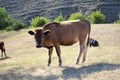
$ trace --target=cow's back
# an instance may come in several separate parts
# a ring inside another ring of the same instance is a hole
[[[59,29],[59,31],[62,31],[60,34],[64,33],[62,34],[69,33],[68,35],[71,34],[71,35],[74,34],[76,35],[80,33],[86,29],[88,25],[87,26],[86,21],[81,20],[83,21],[77,20],[73,20],[75,21],[65,21],[60,23],[61,25],[61,27],[57,29]]]

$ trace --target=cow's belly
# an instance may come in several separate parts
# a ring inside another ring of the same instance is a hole
[[[61,42],[61,45],[67,46],[72,45],[78,41],[78,38],[72,38],[72,36],[70,39],[68,38],[65,39],[63,37],[60,42]]]

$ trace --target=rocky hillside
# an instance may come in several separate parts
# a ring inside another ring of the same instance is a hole
[[[64,15],[68,16],[67,17],[72,13],[76,12],[80,12],[84,14],[84,15],[88,15],[93,11],[97,9],[100,9],[107,17],[106,23],[107,22],[113,22],[116,18],[117,20],[118,15],[120,11],[120,0],[0,0],[0,7],[5,7],[12,17],[23,20],[25,23],[29,24],[29,23],[31,19],[32,18],[38,16],[42,16],[46,17],[50,19],[52,19],[59,15],[61,12]]]

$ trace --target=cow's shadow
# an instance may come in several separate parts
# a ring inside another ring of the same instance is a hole
[[[68,80],[72,78],[72,79],[74,78],[79,80],[83,79],[82,78],[83,75],[84,77],[88,75],[89,74],[96,73],[94,72],[106,71],[110,71],[120,69],[120,64],[116,64],[104,63],[97,63],[95,64],[90,65],[77,68],[73,67],[63,67],[63,70],[61,72],[63,73],[60,75],[52,74],[48,75],[44,76],[46,75],[42,75],[34,76],[30,74],[31,72],[30,73],[28,72],[24,74],[20,74],[16,72],[19,71],[21,71],[23,68],[22,67],[14,68],[6,72],[7,73],[0,74],[0,80],[59,80],[60,77],[62,80]],[[29,71],[31,70],[26,70]]]
[[[3,60],[11,58],[12,57],[7,56],[6,57],[0,58],[0,60]]]
[[[71,78],[76,78],[81,80],[82,75],[86,75],[97,72],[104,71],[108,71],[120,69],[120,64],[116,64],[104,63],[96,63],[96,64],[85,66],[79,68],[69,67],[64,67],[66,68],[62,71],[63,75],[64,76],[62,76],[64,80],[69,80]]]

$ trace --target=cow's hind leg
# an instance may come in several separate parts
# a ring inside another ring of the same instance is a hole
[[[82,63],[85,62],[86,58],[87,50],[89,43],[89,34],[87,34],[84,42],[83,49],[83,58]]]
[[[49,48],[49,54],[48,52],[49,57],[48,62],[48,66],[50,66],[51,62],[52,53],[53,51],[53,47],[51,48]]]
[[[79,61],[81,57],[83,51],[84,45],[82,44],[80,44],[80,52],[78,56],[76,64],[79,64]]]
[[[5,48],[3,50],[5,58],[6,57],[7,57],[6,53]]]
[[[79,61],[83,53],[83,61],[82,61],[83,63],[86,59],[87,46],[87,42],[88,38],[87,40],[87,34],[80,36],[79,42],[80,46],[80,52],[78,57],[77,60],[76,64],[79,64]]]
[[[86,58],[87,48],[88,48],[87,44],[84,44],[83,54],[83,58],[82,63],[85,62]]]

